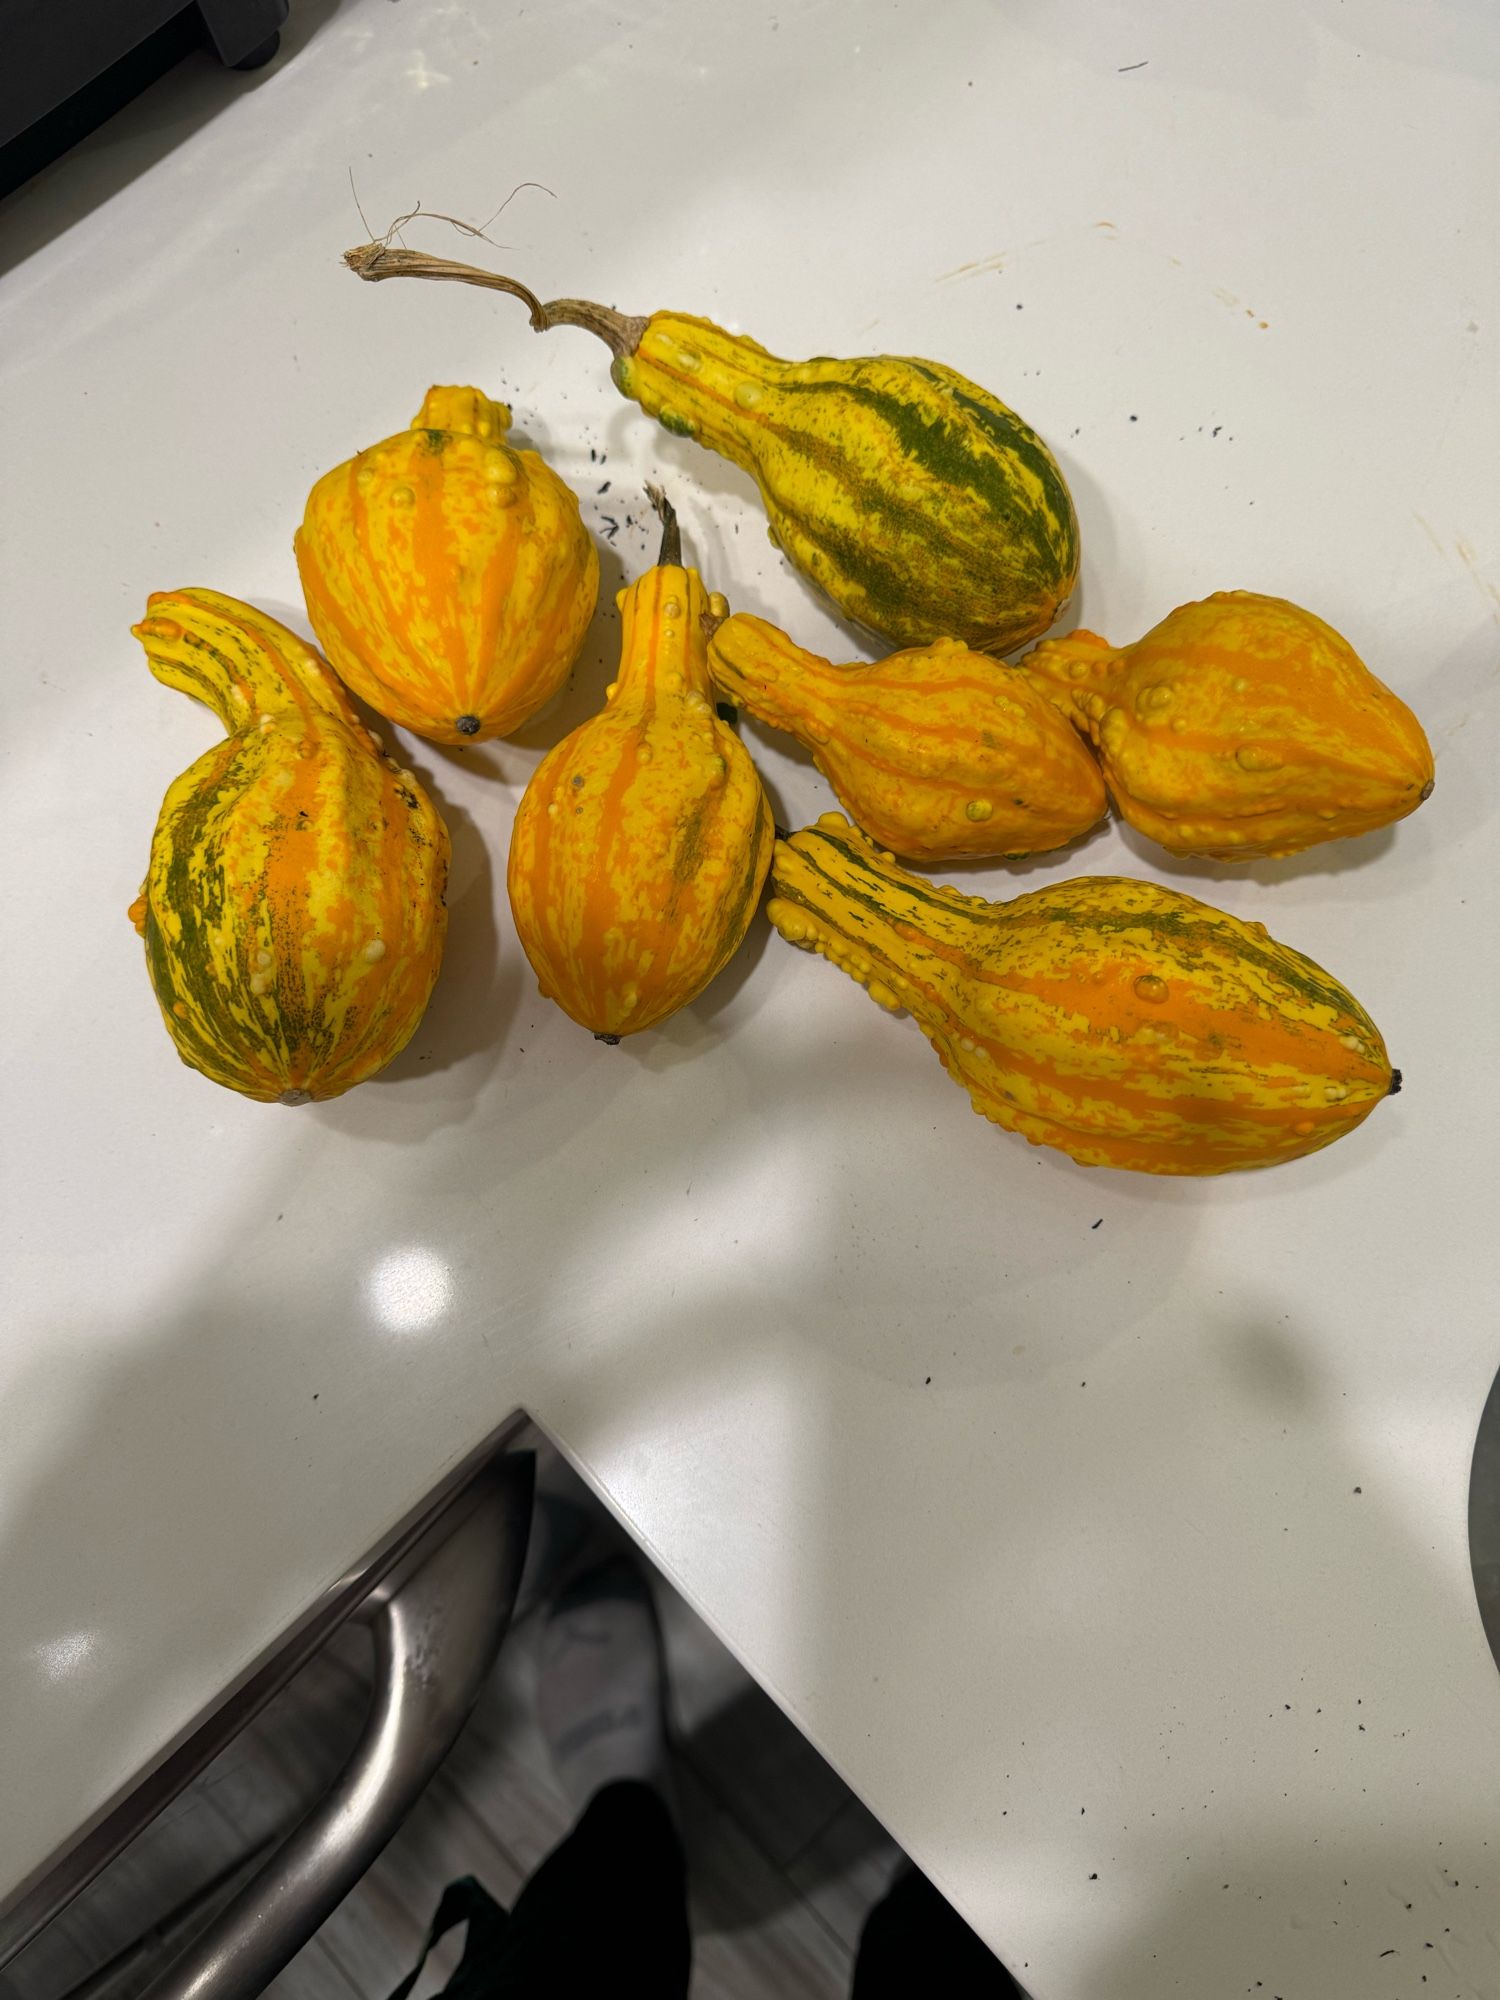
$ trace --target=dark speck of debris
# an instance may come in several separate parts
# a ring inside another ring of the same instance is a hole
[[[1396,1948],[1388,1948],[1377,1954],[1381,1958],[1392,1955],[1396,1955]]]
[[[591,447],[590,450],[590,458],[591,462],[597,462],[598,455],[596,449]]]
[[[603,495],[609,491],[612,481],[606,480],[597,490],[599,495]]]
[[[1098,1879],[1097,1872],[1094,1872],[1089,1875],[1089,1880],[1094,1881]]]
[[[607,531],[607,538],[613,543],[619,532],[619,522],[611,516],[600,516]]]
[[[1017,301],[1015,308],[1018,312],[1019,311],[1024,309],[1023,304]]]
[[[1359,1495],[1362,1494],[1362,1486],[1356,1485],[1352,1490],[1355,1495]]]
[[[1103,1218],[1099,1218],[1095,1223],[1091,1225],[1091,1230],[1097,1230],[1102,1224]]]
[[[1129,73],[1143,67],[1147,66],[1149,59],[1143,59],[1142,61],[1121,67],[1117,69],[1117,73]]]
[[[1220,433],[1222,429],[1222,426],[1214,426],[1211,433],[1212,437],[1217,437]]]
[[[929,1374],[925,1379],[924,1386],[930,1385],[933,1379]]]
[[[1129,417],[1129,422],[1134,423],[1138,421],[1138,416],[1132,413]]]
[[[313,1392],[312,1397],[313,1401],[319,1400],[320,1392]]]

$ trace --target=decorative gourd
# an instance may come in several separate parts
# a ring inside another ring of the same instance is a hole
[[[507,881],[516,927],[543,993],[601,1038],[612,1041],[662,1022],[702,991],[738,948],[756,907],[770,860],[774,829],[769,807],[748,753],[715,712],[702,621],[711,608],[722,616],[725,600],[708,597],[696,570],[683,567],[671,510],[662,502],[666,524],[660,563],[618,595],[623,627],[620,673],[607,692],[607,707],[549,752],[532,777],[515,816]]]
[[[277,622],[220,592],[189,589],[150,596],[146,618],[133,627],[157,679],[211,706],[230,732],[169,787],[154,831],[147,881],[130,914],[144,937],[148,970],[168,1030],[184,1062],[212,1080],[258,1100],[294,1103],[334,1097],[375,1074],[406,1044],[421,1018],[439,970],[446,924],[447,831],[416,777],[382,756],[320,656]]]
[[[877,663],[836,664],[801,649],[766,620],[736,613],[714,631],[709,644],[709,668],[720,691],[755,717],[789,732],[807,747],[849,814],[874,840],[900,854],[925,859],[1028,853],[1057,847],[1088,830],[1106,811],[1106,797],[1096,762],[1040,690],[1008,667],[952,638],[897,653]]]
[[[1108,788],[1123,819],[1176,854],[1235,860],[1292,854],[1324,840],[1364,834],[1411,813],[1433,790],[1433,756],[1422,726],[1402,701],[1370,673],[1346,640],[1316,616],[1284,600],[1246,592],[1226,592],[1180,607],[1133,645],[1118,650],[1090,631],[1042,642],[1019,662],[1098,748]]]
[[[768,916],[783,937],[840,965],[884,1007],[909,1009],[980,1115],[1083,1163],[1180,1176],[1272,1165],[1319,1149],[1353,1129],[1399,1083],[1376,1027],[1355,1000],[1319,967],[1254,926],[1152,882],[1078,877],[997,905],[907,874],[836,813],[776,845]]]
[[[438,742],[461,743],[514,732],[558,690],[577,656],[596,603],[599,559],[572,492],[533,450],[515,451],[504,441],[512,413],[472,388],[433,387],[411,429],[366,450],[323,476],[312,489],[294,547],[311,624],[332,665],[352,690],[388,719]]]
[[[670,431],[692,438],[745,468],[759,484],[774,543],[844,614],[901,646],[954,634],[978,649],[1004,653],[1047,629],[1072,591],[1078,571],[1078,530],[1073,504],[1061,471],[1044,442],[1013,410],[958,372],[933,361],[891,356],[788,362],[704,319],[668,311],[633,318],[580,299],[543,303],[518,282],[464,264],[375,243],[345,253],[350,268],[367,280],[406,276],[463,281],[507,292],[525,301],[537,331],[565,324],[585,327],[611,346],[615,385]]]

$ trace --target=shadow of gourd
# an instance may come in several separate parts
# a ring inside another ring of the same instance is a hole
[[[772,929],[761,913],[756,914],[741,945],[719,975],[694,999],[655,1028],[623,1039],[617,1051],[648,1073],[659,1074],[697,1058],[724,1041],[737,1024],[733,1012],[772,942]]]

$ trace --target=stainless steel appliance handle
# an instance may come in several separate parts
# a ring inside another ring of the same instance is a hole
[[[521,1453],[498,1460],[466,1488],[368,1602],[376,1653],[376,1685],[367,1724],[348,1765],[325,1797],[200,1935],[149,1987],[141,2000],[253,2000],[302,1948],[390,1840],[459,1733],[493,1661],[509,1620],[525,1555],[531,1503],[533,1460]]]

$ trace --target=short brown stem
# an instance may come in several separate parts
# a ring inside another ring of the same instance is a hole
[[[372,282],[397,276],[466,283],[503,292],[520,299],[527,307],[533,329],[543,332],[559,325],[579,326],[595,334],[609,346],[617,358],[634,353],[648,324],[648,316],[628,316],[586,300],[566,298],[545,303],[519,281],[458,261],[376,243],[367,243],[344,252],[344,261],[357,276]]]
[[[662,489],[649,483],[646,489],[649,498],[663,525],[662,541],[656,566],[682,566],[681,537],[675,510]]]

